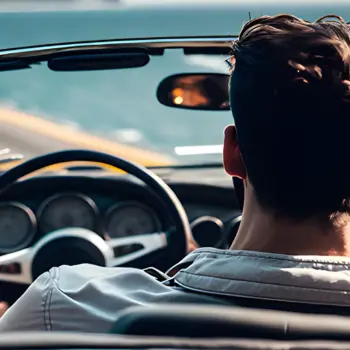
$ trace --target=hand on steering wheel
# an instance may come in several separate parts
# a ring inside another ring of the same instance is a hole
[[[81,263],[90,263],[102,266],[119,266],[136,264],[138,261],[137,267],[147,267],[157,259],[166,259],[169,267],[177,262],[188,252],[189,244],[193,239],[187,215],[181,203],[175,194],[161,178],[146,168],[124,159],[107,154],[88,150],[69,150],[56,152],[31,159],[9,170],[0,176],[0,195],[19,179],[45,167],[56,164],[73,161],[87,161],[103,163],[114,167],[126,172],[144,182],[158,197],[161,201],[173,225],[167,228],[166,232],[158,232],[128,237],[117,238],[106,241],[96,233],[85,229],[75,228],[68,228],[55,231],[43,237],[32,247],[8,254],[0,256],[0,281],[29,284],[42,273],[54,266],[67,265],[73,265]],[[121,257],[115,256],[116,247],[133,244],[140,244],[143,248],[137,251]],[[11,265],[11,273],[5,268]]]

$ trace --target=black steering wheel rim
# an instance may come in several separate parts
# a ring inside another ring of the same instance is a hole
[[[171,247],[170,265],[177,263],[188,252],[188,244],[192,238],[191,230],[187,215],[180,201],[176,195],[166,183],[157,175],[143,166],[120,157],[101,152],[90,150],[64,150],[50,153],[39,156],[26,161],[8,170],[0,176],[0,196],[13,184],[25,176],[49,166],[62,163],[76,161],[96,162],[112,166],[134,176],[145,183],[150,189],[154,191],[159,198],[163,203],[169,214],[176,229],[172,231],[170,236],[168,237],[169,247]]]

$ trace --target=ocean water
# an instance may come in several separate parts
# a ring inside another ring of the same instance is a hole
[[[60,73],[50,71],[45,65],[26,70],[0,73],[0,104],[13,106],[27,112],[108,138],[142,147],[165,152],[173,155],[176,146],[202,145],[216,145],[222,143],[223,128],[234,121],[230,112],[199,112],[172,109],[158,104],[155,94],[157,86],[162,79],[171,74],[185,72],[225,72],[224,57],[185,57],[178,49],[159,57],[152,57],[150,62],[146,67],[134,69],[109,71]],[[295,5],[254,5],[238,6],[233,3],[225,5],[188,7],[190,6],[127,8],[93,11],[6,12],[0,13],[0,49],[15,47],[71,41],[164,36],[199,35],[219,35],[238,34],[241,27],[249,18],[264,14],[287,12],[312,20],[328,13],[337,13],[350,20],[350,4],[309,6]],[[196,160],[221,160],[221,154],[197,156]],[[182,161],[195,160],[185,156]]]

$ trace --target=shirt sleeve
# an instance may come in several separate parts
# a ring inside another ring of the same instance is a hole
[[[7,311],[0,319],[0,332],[19,331],[35,330],[40,331],[45,331],[47,328],[44,310],[50,298],[50,291],[52,288],[52,280],[50,272],[46,272],[39,277],[13,305]]]
[[[163,285],[141,270],[130,268],[109,268],[86,264],[74,266],[62,266],[58,268],[54,268],[40,276],[5,314],[0,320],[0,332],[17,331],[64,331],[104,333],[109,331],[117,319],[119,312],[128,307],[136,305],[148,305],[159,301],[160,296],[168,300],[174,297],[175,291]]]

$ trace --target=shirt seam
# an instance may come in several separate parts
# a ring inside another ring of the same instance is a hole
[[[271,283],[263,281],[256,281],[241,279],[236,278],[232,279],[216,276],[211,276],[203,274],[194,273],[186,271],[185,272],[184,270],[179,272],[179,274],[186,274],[197,277],[211,278],[220,280],[231,281],[245,282],[255,284],[260,284],[274,286],[278,287],[293,288],[302,289],[310,291],[318,291],[333,292],[349,294],[349,292],[342,290],[333,289],[315,288],[306,287],[302,286],[288,285],[275,283]]]
[[[45,291],[45,294],[43,295],[42,308],[44,325],[44,329],[47,331],[48,331],[48,327],[47,323],[46,314],[47,304],[50,291],[52,283],[52,279],[50,274],[48,271],[49,283],[48,287]]]
[[[58,268],[54,268],[50,270],[49,269],[48,273],[50,277],[50,281],[49,288],[46,295],[44,302],[43,312],[44,314],[44,322],[46,331],[52,331],[52,323],[51,312],[52,298],[54,286],[56,285],[59,278]]]
[[[343,266],[345,265],[350,266],[350,262],[344,262],[333,260],[326,260],[328,259],[323,260],[319,259],[302,259],[278,257],[271,255],[262,256],[254,252],[250,252],[248,253],[241,251],[238,254],[234,251],[227,252],[223,251],[217,251],[206,249],[208,250],[202,250],[198,252],[192,253],[191,255],[195,256],[195,260],[199,257],[204,253],[207,253],[229,257],[251,257],[258,258],[262,260],[266,260],[270,259],[278,261],[283,261],[303,263],[313,263],[326,264],[339,265]]]
[[[185,289],[190,290],[194,292],[198,292],[211,294],[218,295],[225,297],[233,297],[246,298],[250,298],[258,300],[263,300],[283,302],[288,302],[302,304],[308,303],[313,304],[319,304],[329,306],[330,304],[312,300],[311,299],[305,300],[298,300],[290,298],[284,297],[276,297],[271,295],[267,296],[256,295],[247,293],[237,292],[231,293],[220,291],[215,290],[210,288],[200,288],[189,286],[182,282],[178,281],[177,280],[177,284],[181,287]],[[348,303],[341,303],[333,304],[332,302],[331,306],[344,307],[348,307]]]

